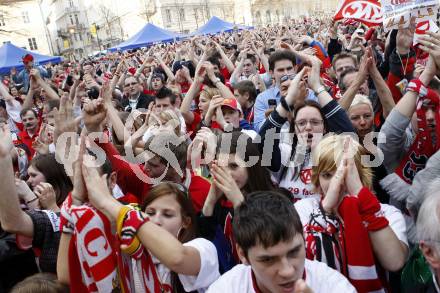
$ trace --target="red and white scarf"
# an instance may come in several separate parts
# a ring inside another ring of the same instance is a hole
[[[334,215],[330,216],[324,212],[321,206],[313,211],[311,219],[304,229],[306,244],[306,257],[313,260],[324,261],[331,267],[339,271],[346,276],[358,292],[385,292],[384,287],[378,273],[368,232],[380,230],[388,226],[388,222],[381,212],[380,204],[377,199],[367,188],[363,188],[357,196],[345,196],[338,208],[340,219]]]
[[[118,289],[122,292],[138,292],[157,293],[164,292],[151,256],[147,250],[143,249],[142,253],[134,257],[121,253],[120,246],[121,240],[112,233],[110,222],[105,215],[88,205],[72,206],[70,197],[63,205],[61,212],[61,224],[64,232],[72,232],[72,237],[69,246],[69,262],[70,286],[71,292],[111,292]]]
[[[425,93],[419,95],[416,108],[418,133],[413,143],[398,167],[395,172],[399,177],[403,179],[406,183],[411,184],[416,173],[424,168],[430,156],[434,154],[440,147],[440,124],[439,101],[439,96],[433,91],[427,88]],[[432,137],[426,121],[426,113],[427,107],[433,107],[435,113],[436,133],[436,141],[433,145]],[[411,83],[407,86],[410,87]]]

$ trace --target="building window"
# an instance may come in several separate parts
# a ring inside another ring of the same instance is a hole
[[[167,22],[170,23],[171,21],[171,13],[170,9],[166,9],[165,11],[166,17]]]
[[[83,41],[83,38],[81,33],[80,32],[79,37],[80,41]]]
[[[198,8],[194,8],[194,15],[197,20],[198,18],[199,13]]]
[[[185,11],[183,8],[179,10],[181,20],[185,20]]]
[[[79,23],[78,15],[77,14],[73,15],[75,16],[75,22],[77,26]]]
[[[70,21],[72,26],[73,24],[74,26],[74,22],[73,17],[72,15],[69,15]]]
[[[75,6],[74,5],[73,0],[68,0],[68,5],[71,7]]]
[[[261,16],[260,11],[258,11],[257,10],[256,15],[255,19],[256,17],[256,22],[259,24],[261,24]]]
[[[29,44],[30,50],[36,50],[38,49],[37,45],[36,40],[35,38],[28,38],[28,42]]]
[[[269,10],[267,10],[266,13],[266,21],[267,23],[271,23],[271,14]]]
[[[5,18],[3,13],[0,13],[0,26],[5,26]]]
[[[28,23],[30,22],[29,15],[27,11],[22,11],[22,16],[24,23]]]

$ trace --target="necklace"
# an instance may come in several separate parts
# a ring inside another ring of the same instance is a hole
[[[410,52],[409,51],[407,55],[405,67],[403,67],[403,61],[400,55],[401,54],[397,52],[397,49],[396,52],[398,56],[401,63],[401,64],[403,71],[403,75],[406,76],[407,64],[408,66]]]

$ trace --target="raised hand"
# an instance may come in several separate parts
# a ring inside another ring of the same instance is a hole
[[[102,98],[104,103],[107,104],[111,104],[112,102],[112,92],[113,92],[109,82],[104,82],[103,86],[101,87],[101,91],[100,95]]]
[[[86,127],[89,132],[95,132],[101,129],[101,125],[106,117],[107,113],[107,109],[102,99],[100,98],[94,100],[89,100],[84,104],[83,111],[83,117],[84,123]]]
[[[51,184],[50,183],[42,182],[34,188],[34,192],[39,199],[40,206],[44,209],[48,209],[56,211],[59,210],[59,209],[56,203],[56,195],[54,190]]]
[[[54,134],[53,134],[55,144],[60,134],[67,132],[72,132],[76,133],[80,123],[81,117],[75,118],[73,112],[73,105],[71,100],[66,97],[61,97],[60,102],[60,109],[55,109],[53,110],[55,118],[55,123]]]
[[[103,209],[105,205],[109,200],[113,199],[109,188],[107,184],[108,179],[106,174],[102,175],[99,174],[98,167],[95,165],[93,157],[89,155],[84,155],[83,157],[84,163],[81,165],[83,178],[87,192],[89,201],[95,208],[99,209]]]
[[[329,213],[336,213],[338,206],[342,199],[345,185],[345,181],[347,170],[347,159],[349,148],[349,136],[344,142],[343,156],[334,174],[331,179],[327,190],[323,196],[322,205],[324,210]],[[318,176],[326,176],[331,174],[321,174]]]
[[[307,94],[306,84],[303,78],[308,70],[309,69],[303,68],[295,77],[290,83],[287,93],[286,97],[285,98],[288,105],[294,106],[299,102],[304,100]]]
[[[9,156],[11,151],[14,147],[12,140],[11,133],[8,124],[1,124],[0,127],[0,157],[4,157]]]
[[[216,162],[211,165],[210,171],[213,176],[213,183],[217,188],[223,192],[227,199],[233,203],[234,208],[238,206],[245,199],[241,191],[235,181],[232,177],[229,170],[224,166],[219,166],[217,162]]]
[[[214,134],[210,129],[206,127],[202,127],[197,133],[194,139],[191,143],[188,149],[187,158],[188,162],[191,162],[191,166],[193,169],[198,168],[202,164],[209,164],[214,160],[216,152],[217,142],[217,138]]]
[[[85,143],[85,136],[86,135],[82,134],[80,140],[78,160],[75,161],[73,166],[74,170],[73,181],[73,189],[71,193],[72,199],[72,205],[80,205],[87,200],[87,191],[85,187],[82,170],[82,166],[84,162],[83,160],[86,148]]]
[[[39,140],[41,139],[38,138],[32,142],[32,148],[40,155],[45,154],[49,154],[49,145]]]
[[[410,48],[413,42],[413,40],[415,29],[414,27],[409,27],[411,28],[399,29],[396,38],[396,45],[397,53],[402,54],[407,54],[410,52]]]
[[[420,45],[421,44],[420,48],[431,55],[434,62],[436,66],[436,73],[440,75],[440,33],[437,33],[427,32],[427,35],[421,36],[419,40]]]

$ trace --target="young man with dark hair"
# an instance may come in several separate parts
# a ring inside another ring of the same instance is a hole
[[[358,64],[356,56],[352,54],[346,53],[338,53],[334,58],[332,62],[332,66],[336,76],[337,80],[339,81],[343,72],[347,70],[352,69],[356,70],[358,66]]]
[[[306,260],[303,228],[298,214],[288,198],[278,193],[268,191],[252,193],[246,196],[245,200],[235,211],[233,222],[233,233],[237,248],[237,252],[242,264],[236,266],[211,285],[207,292],[252,293],[297,293],[342,292],[347,293],[356,291],[344,276],[321,262]]]
[[[278,104],[281,98],[280,87],[280,83],[281,77],[286,76],[292,79],[295,74],[296,76],[297,69],[296,62],[296,58],[293,52],[286,50],[278,50],[271,54],[269,58],[269,70],[270,74],[274,80],[274,85],[258,95],[255,104],[255,108],[254,127],[256,131],[259,131],[266,118],[266,112],[269,108],[274,107]],[[317,101],[317,98],[311,90],[308,93],[307,99],[311,99]]]
[[[154,108],[156,113],[159,113],[165,110],[169,109],[173,109],[177,98],[175,94],[169,89],[165,87],[162,87],[157,93],[155,97],[155,101]]]

